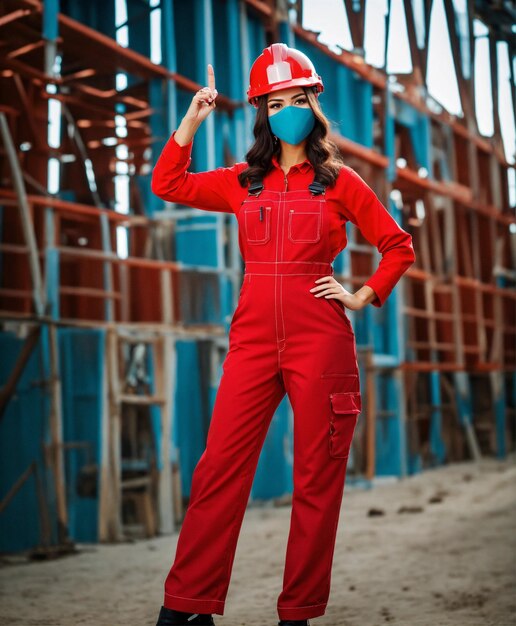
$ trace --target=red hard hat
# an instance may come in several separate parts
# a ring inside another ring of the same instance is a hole
[[[316,86],[316,93],[322,92],[324,88],[321,77],[317,74],[313,64],[306,54],[296,49],[290,48],[284,43],[275,43],[263,50],[263,51],[253,64],[250,71],[250,83],[247,93],[249,103],[257,106],[256,97],[279,90],[295,86],[305,87]]]

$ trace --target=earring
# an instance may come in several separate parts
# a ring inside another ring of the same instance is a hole
[[[277,136],[273,135],[273,143],[275,143],[275,144],[279,141]]]

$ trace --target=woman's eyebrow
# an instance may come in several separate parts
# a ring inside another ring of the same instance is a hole
[[[272,98],[268,100],[268,102],[277,101],[281,101],[281,102],[285,99],[281,98]],[[299,93],[292,96],[291,95],[291,99],[297,98],[297,97],[306,95],[304,93],[303,91],[303,93]]]

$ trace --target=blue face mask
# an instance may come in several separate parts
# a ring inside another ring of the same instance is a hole
[[[315,123],[315,118],[311,108],[292,106],[287,106],[277,113],[269,117],[269,122],[272,132],[280,139],[290,144],[296,145],[306,138],[313,128]]]

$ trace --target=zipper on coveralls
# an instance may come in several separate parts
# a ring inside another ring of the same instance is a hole
[[[280,361],[280,355],[282,351],[285,347],[286,337],[284,336],[281,338],[278,337],[278,365]],[[283,311],[281,299],[281,294],[279,297],[279,303],[275,300],[275,306],[279,308],[281,319],[283,319]],[[284,171],[284,179],[285,187],[284,191],[287,192],[288,186],[288,182],[287,175]],[[282,278],[281,274],[279,277],[280,283],[280,295],[282,292]]]

